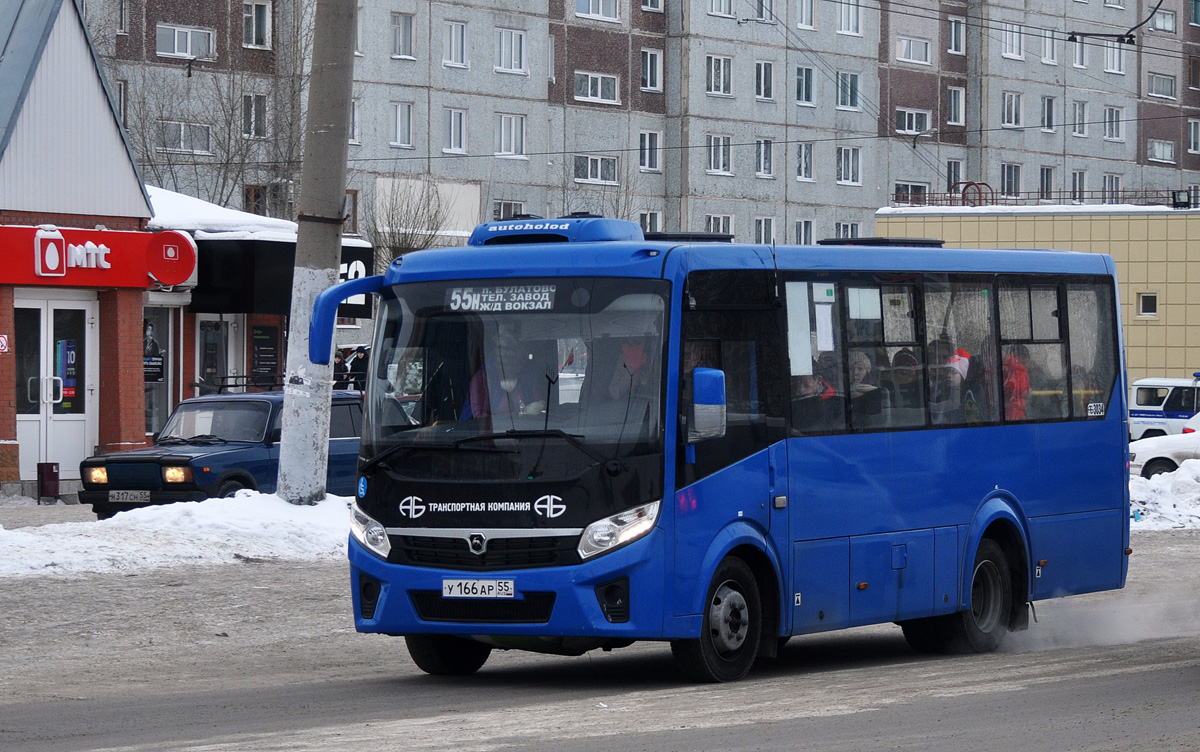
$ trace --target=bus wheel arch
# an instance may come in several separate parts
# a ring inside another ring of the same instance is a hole
[[[761,645],[763,615],[759,584],[751,567],[738,556],[728,554],[718,565],[709,583],[703,608],[701,632],[697,638],[673,640],[671,644],[673,657],[681,675],[692,681],[715,682],[735,681],[745,676],[753,665]]]

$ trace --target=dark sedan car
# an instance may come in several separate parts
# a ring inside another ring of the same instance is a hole
[[[79,502],[91,505],[98,518],[104,519],[126,509],[180,501],[193,501],[234,495],[240,488],[272,493],[276,491],[283,392],[259,392],[255,393],[210,395],[181,401],[150,447],[91,457],[81,463],[82,488]],[[335,391],[331,415],[327,490],[334,495],[351,495],[354,489],[362,418],[361,394]]]

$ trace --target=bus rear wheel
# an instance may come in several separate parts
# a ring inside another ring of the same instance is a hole
[[[492,649],[489,645],[472,640],[448,635],[407,635],[405,639],[410,657],[421,670],[432,675],[461,676],[472,674],[479,670],[487,660]]]
[[[709,586],[699,639],[678,640],[671,642],[673,657],[682,675],[693,681],[714,682],[734,681],[746,676],[756,659],[761,638],[762,623],[761,600],[756,581],[750,568],[739,558],[729,556],[719,565]]]
[[[972,572],[969,609],[949,616],[940,626],[944,629],[947,648],[953,652],[966,653],[979,653],[992,652],[999,647],[1008,631],[1009,615],[1012,603],[1012,589],[1011,574],[1004,550],[992,539],[983,539],[978,548]]]

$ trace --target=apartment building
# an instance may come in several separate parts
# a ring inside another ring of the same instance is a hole
[[[415,186],[434,184],[449,213],[442,234],[462,233],[478,221],[524,213],[553,216],[579,210],[640,220],[649,229],[723,232],[743,241],[811,242],[829,236],[872,235],[878,207],[968,197],[972,202],[1154,202],[1181,188],[1200,198],[1200,3],[1166,0],[1014,0],[897,4],[860,0],[462,0],[360,0],[348,180],[360,214],[380,219],[382,203],[411,203]],[[190,179],[204,198],[257,211],[287,212],[278,188],[295,180],[295,148],[300,136],[298,89],[303,83],[305,5],[291,0],[191,3],[144,0],[93,0],[119,7],[128,18],[105,59],[130,103],[144,97],[146,76],[170,77],[172,88],[151,84],[153,91],[197,91],[200,78],[224,71],[223,107],[156,119],[155,140],[132,139],[147,176],[184,191]],[[220,193],[200,187],[204,162],[230,164],[237,144],[257,149],[244,175],[224,167]],[[126,127],[144,130],[157,111],[143,107],[132,120],[127,106]],[[209,126],[209,155],[200,150],[188,127]],[[228,158],[218,157],[217,134],[229,134]]]

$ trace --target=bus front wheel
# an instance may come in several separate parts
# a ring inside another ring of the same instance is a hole
[[[419,669],[431,675],[462,676],[472,674],[479,670],[487,660],[492,649],[489,645],[473,640],[447,635],[406,635],[405,640],[410,656]]]
[[[950,616],[946,624],[947,628],[948,647],[954,652],[975,653],[991,652],[997,649],[1007,633],[1012,599],[1011,595],[1012,589],[1011,574],[1006,556],[1000,545],[993,540],[984,538],[980,543],[972,572],[969,609]]]
[[[689,680],[711,682],[734,681],[747,675],[757,656],[762,628],[761,600],[754,574],[740,558],[728,557],[718,566],[708,590],[699,639],[677,640],[671,643],[673,656],[681,673]]]

